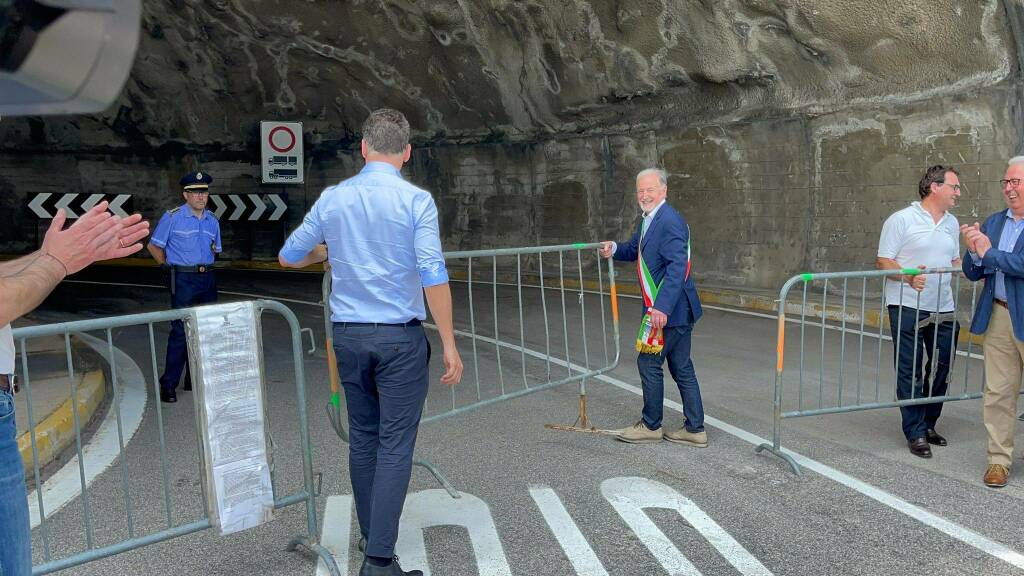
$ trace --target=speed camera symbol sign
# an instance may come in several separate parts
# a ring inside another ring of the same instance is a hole
[[[304,182],[304,167],[302,143],[302,123],[262,121],[261,126],[261,148],[262,182],[277,184],[300,184]]]

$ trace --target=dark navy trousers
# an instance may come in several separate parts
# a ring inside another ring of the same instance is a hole
[[[641,378],[644,404],[642,420],[648,429],[656,430],[662,426],[664,398],[664,389],[663,364],[667,361],[670,372],[680,391],[684,412],[684,428],[690,432],[704,432],[704,414],[699,386],[690,354],[693,325],[664,327],[665,344],[661,354],[639,353],[637,360],[638,370]]]
[[[889,304],[888,310],[894,349],[894,361],[897,371],[897,398],[901,400],[946,395],[952,359],[958,342],[959,323],[955,321],[943,322],[937,329],[935,324],[931,323],[924,327],[916,328],[917,323],[932,316],[932,312]],[[943,406],[941,402],[926,404],[900,406],[903,432],[908,441],[926,437],[927,430],[934,430]],[[934,361],[936,368],[933,380],[929,380]]]
[[[410,479],[414,448],[428,386],[429,345],[421,325],[362,325],[351,323],[333,323],[334,348],[344,391],[350,426],[349,468],[360,531],[367,540],[366,555],[390,558],[394,552],[400,518]]]
[[[174,271],[172,275],[174,286],[171,297],[171,307],[177,309],[217,302],[217,290],[213,273],[183,272]],[[168,339],[164,372],[160,379],[161,391],[168,392],[176,389],[187,366],[187,350],[183,324],[180,319],[171,322],[171,329]]]

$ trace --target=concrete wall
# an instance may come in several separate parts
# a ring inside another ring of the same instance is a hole
[[[823,271],[872,268],[880,225],[889,214],[917,199],[916,185],[926,166],[941,162],[960,168],[964,190],[956,215],[964,222],[980,219],[1003,205],[997,182],[1017,144],[1010,108],[1016,99],[1013,86],[1003,85],[970,95],[938,98],[917,103],[826,114],[614,135],[550,139],[533,143],[434,144],[418,147],[405,173],[413,181],[436,193],[444,245],[447,250],[538,245],[627,238],[636,225],[638,212],[633,195],[633,176],[641,168],[658,164],[669,172],[669,201],[687,217],[692,231],[696,278],[707,285],[754,289],[775,289],[790,275],[808,270]],[[25,209],[26,192],[133,192],[136,209],[155,221],[163,210],[180,202],[176,181],[190,157],[163,160],[114,154],[100,155],[34,154],[0,156],[0,245],[5,253],[32,250],[43,227]],[[324,187],[355,173],[362,163],[350,150],[310,159],[305,186],[260,186],[257,166],[242,158],[222,159],[207,152],[202,168],[215,176],[215,193],[288,192],[288,222],[281,224],[222,224],[227,259],[273,259],[286,231],[293,228]]]

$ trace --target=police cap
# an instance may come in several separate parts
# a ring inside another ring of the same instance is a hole
[[[192,190],[207,190],[213,180],[212,176],[205,172],[199,171],[195,171],[189,173],[182,177],[179,183],[185,191]]]

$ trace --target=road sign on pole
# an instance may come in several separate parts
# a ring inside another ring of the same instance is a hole
[[[302,124],[298,122],[261,121],[261,148],[262,182],[266,184],[302,184],[304,180],[304,167],[302,133]]]

